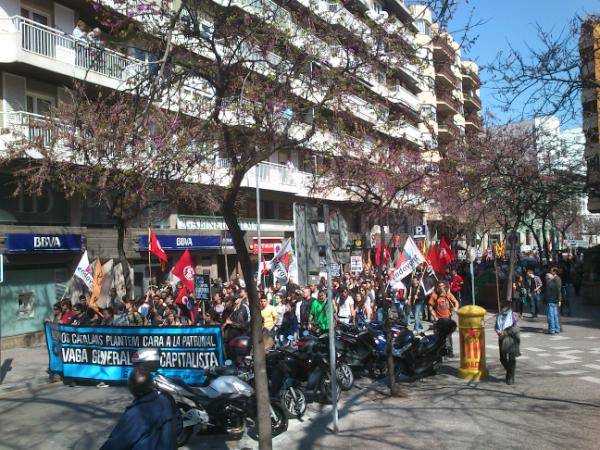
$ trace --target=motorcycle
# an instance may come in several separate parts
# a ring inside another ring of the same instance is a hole
[[[307,383],[305,388],[313,393],[322,401],[326,403],[331,403],[333,398],[331,390],[330,376],[329,351],[328,335],[324,334],[318,337],[306,334],[296,341],[295,344],[298,351],[291,354],[295,356],[290,362],[293,367],[292,371],[293,377]],[[336,364],[336,375],[337,399],[341,390],[349,390],[353,386],[354,378],[352,371],[349,366],[343,363]],[[336,351],[336,355],[338,362],[341,355]]]
[[[239,372],[237,368],[228,366],[224,367],[213,367],[207,370],[206,380],[202,386],[195,387],[178,378],[168,377],[160,373],[155,373],[154,380],[155,386],[159,393],[170,395],[175,402],[177,409],[177,445],[182,446],[187,442],[195,429],[201,430],[215,429],[224,431],[228,434],[237,435],[244,433],[247,417],[255,421],[256,413],[256,398],[253,388],[237,376]],[[132,360],[134,366],[144,366],[154,373],[159,369],[159,351],[155,349],[144,349],[134,353]],[[282,407],[276,401],[271,401],[270,408],[272,433],[275,437],[288,429],[288,419]]]
[[[361,327],[340,324],[336,330],[336,337],[339,342],[339,346],[341,355],[341,361],[355,370],[367,370],[370,376],[376,379],[383,378],[387,373],[387,366],[385,354],[385,348],[386,344],[385,333],[379,324],[372,323]],[[395,334],[400,333],[401,328],[397,326],[393,326],[391,331]]]
[[[392,351],[394,357],[396,368],[396,376],[401,379],[413,380],[429,375],[435,375],[438,371],[443,359],[447,355],[446,342],[447,338],[456,330],[456,323],[450,319],[439,319],[433,326],[434,334],[420,334],[416,335],[408,329],[403,330],[400,334],[396,335],[394,339]]]

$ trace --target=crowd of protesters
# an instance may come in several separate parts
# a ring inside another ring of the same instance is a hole
[[[163,287],[151,286],[143,297],[133,299],[118,295],[115,289],[111,290],[109,303],[105,308],[89,307],[87,297],[83,294],[73,306],[68,299],[54,304],[54,322],[69,325],[94,326],[167,326],[208,325],[222,326],[225,342],[236,336],[249,333],[250,311],[246,283],[238,273],[229,282],[217,278],[212,281],[210,300],[203,302],[197,299],[180,282],[174,287],[166,283]],[[452,317],[452,313],[464,303],[470,303],[469,283],[464,280],[469,276],[460,265],[448,269],[442,274],[437,274],[423,265],[399,283],[390,279],[385,271],[364,270],[360,273],[346,272],[332,280],[334,320],[346,324],[364,325],[373,322],[382,322],[389,312],[417,332],[424,331],[423,322]],[[292,282],[285,285],[275,282],[258,290],[264,331],[276,340],[285,341],[289,335],[297,336],[305,330],[313,332],[327,331],[329,327],[326,280],[322,278],[318,284],[300,286]],[[543,272],[523,271],[514,280],[511,310],[521,318],[524,312],[530,312],[533,319],[543,312],[547,314],[549,334],[560,333],[559,314],[568,297],[566,293],[571,279],[568,267],[551,267]]]

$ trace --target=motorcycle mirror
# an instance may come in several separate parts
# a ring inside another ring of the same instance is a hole
[[[232,361],[229,359],[228,359],[224,362],[225,366],[232,366]]]
[[[308,330],[304,330],[302,334],[304,335],[302,336],[308,336],[309,334]]]

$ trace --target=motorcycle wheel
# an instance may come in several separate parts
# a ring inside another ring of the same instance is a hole
[[[354,375],[351,368],[346,364],[340,364],[336,369],[336,378],[342,390],[346,391],[350,390],[353,386],[354,380]]]
[[[285,412],[283,408],[277,404],[271,403],[271,424],[272,436],[274,437],[288,430],[288,419]]]
[[[301,418],[304,414],[306,410],[307,405],[306,398],[304,394],[300,389],[291,386],[281,391],[281,403],[285,411],[289,418]]]
[[[320,386],[321,397],[323,402],[327,404],[331,404],[333,399],[331,382],[330,381],[329,372],[328,374],[323,375]],[[340,384],[336,382],[336,396],[338,401],[341,395],[341,391]]]
[[[189,427],[183,427],[183,415],[189,408],[189,406],[181,403],[177,403],[176,424],[176,436],[177,448],[185,445],[190,438],[192,434],[193,430],[193,426]]]

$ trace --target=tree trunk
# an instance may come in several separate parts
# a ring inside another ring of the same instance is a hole
[[[532,225],[526,224],[527,227],[531,232],[537,245],[538,251],[538,259],[541,267],[541,265],[543,265],[542,257],[542,253],[543,249],[542,244],[539,239],[539,237],[535,231]]]
[[[120,219],[117,222],[117,229],[118,233],[117,242],[117,248],[119,257],[119,261],[122,267],[125,287],[126,293],[128,299],[133,299],[133,284],[131,278],[130,267],[127,259],[126,254],[124,247],[125,236],[127,229],[127,224],[124,220]]]
[[[235,207],[236,191],[230,195],[228,194],[224,200],[222,213],[232,238],[246,284],[251,315],[251,332],[255,379],[255,391],[257,407],[257,415],[256,419],[259,439],[259,449],[264,450],[271,450],[272,446],[270,408],[270,399],[268,389],[268,380],[266,370],[266,361],[263,338],[263,328],[260,303],[258,299],[256,283],[252,276],[253,272],[247,247],[244,238],[245,233],[240,228]]]
[[[544,255],[548,264],[552,263],[551,262],[550,251],[546,237],[546,226],[547,222],[546,218],[542,218],[542,236],[544,247]]]
[[[515,270],[517,251],[516,253],[517,242],[512,242],[509,254],[509,264],[508,273],[506,281],[506,286],[504,299],[507,301],[512,301],[512,289],[513,279],[515,275]],[[519,221],[517,221],[510,231],[507,237],[507,242],[515,235]]]

